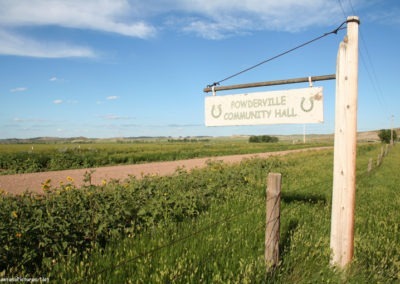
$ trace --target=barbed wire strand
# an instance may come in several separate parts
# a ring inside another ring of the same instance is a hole
[[[108,271],[119,267],[124,266],[128,263],[147,256],[150,256],[166,248],[171,247],[192,237],[199,235],[204,232],[212,228],[225,223],[239,216],[256,208],[261,204],[265,202],[265,200],[261,200],[261,201],[241,211],[231,215],[227,217],[211,223],[192,233],[182,237],[174,240],[166,244],[156,247],[153,249],[140,253],[136,256],[106,268],[86,276],[84,279],[77,279],[77,283],[90,279],[92,275],[102,274]]]
[[[134,261],[143,257],[150,256],[166,248],[171,247],[192,237],[197,236],[206,231],[212,228],[222,224],[230,222],[237,217],[242,215],[258,207],[265,202],[275,198],[277,199],[282,197],[280,193],[278,197],[275,196],[268,199],[264,199],[245,209],[237,213],[231,215],[227,217],[211,223],[192,233],[172,241],[164,245],[160,246],[148,251],[141,253],[134,257],[121,262],[104,269],[96,272],[96,274],[101,274],[105,272],[125,265],[130,262]],[[301,191],[308,188],[326,184],[332,184],[332,179],[316,183],[296,189]],[[356,175],[358,181],[363,178],[370,175],[370,172],[364,171]],[[86,277],[85,278],[86,280],[95,273],[93,273]],[[378,170],[380,167],[375,167],[371,170]],[[79,278],[78,283],[84,280]],[[275,219],[271,221],[275,222],[274,227],[276,224]],[[277,204],[274,204],[275,207]],[[263,224],[264,227],[266,224]]]
[[[226,251],[226,249],[244,240],[243,236],[242,238],[238,238],[234,241],[229,243],[224,247],[220,249],[216,250],[207,257],[203,258],[202,261],[200,261],[198,266],[196,266],[191,269],[185,270],[186,274],[189,272],[193,272],[194,270],[200,266],[201,266],[212,258],[213,258],[218,254],[221,252]],[[261,224],[255,227],[256,228],[250,231],[251,232],[246,232],[246,236],[250,235],[259,230],[262,229],[264,230],[265,225],[266,224],[262,223]],[[179,275],[176,274],[172,280],[176,280],[183,277],[184,275],[183,273]]]
[[[233,242],[231,242],[225,247],[215,251],[208,257],[203,259],[204,260],[199,263],[199,265],[201,265],[207,261],[208,261],[220,252],[225,251],[225,249],[243,240],[243,238],[239,238],[239,239]],[[297,190],[300,190],[323,184],[332,184],[332,179],[313,184],[312,185],[303,187]],[[176,274],[173,278],[174,281],[181,278],[186,274],[189,272],[193,272],[193,270],[199,267],[197,266],[189,270],[185,270],[185,273]],[[266,224],[262,223],[262,224],[258,226],[253,230],[247,234],[251,234],[260,229],[265,229]],[[274,227],[278,224],[277,219],[280,219],[280,215],[278,218],[274,218],[273,220],[269,220],[269,222],[274,222],[273,228]],[[367,172],[362,172],[356,177],[362,176],[366,176],[364,175],[369,173]],[[267,243],[267,245],[269,245],[271,240],[270,236],[268,236]],[[269,198],[271,199],[276,198],[277,201],[279,197],[280,199],[280,193],[277,197]],[[277,204],[278,203],[274,203],[274,208]]]

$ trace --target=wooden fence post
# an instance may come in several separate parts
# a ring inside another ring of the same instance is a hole
[[[267,270],[268,271],[273,268],[278,264],[279,260],[279,247],[280,225],[280,205],[281,183],[281,173],[269,173],[268,175],[266,197],[266,221],[265,244],[265,259]]]
[[[369,159],[368,168],[368,173],[370,173],[372,169],[372,158]]]

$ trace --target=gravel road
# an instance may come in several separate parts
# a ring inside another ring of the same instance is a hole
[[[92,177],[92,184],[101,184],[103,180],[107,180],[114,179],[123,180],[132,176],[139,178],[143,175],[153,174],[162,175],[172,175],[178,167],[183,167],[188,170],[195,168],[205,167],[208,160],[217,161],[221,160],[226,163],[236,163],[241,161],[242,159],[255,157],[266,158],[272,156],[279,156],[291,153],[329,149],[333,147],[317,147],[319,148],[303,149],[253,154],[248,154],[225,156],[206,158],[200,158],[184,160],[163,162],[158,162],[142,164],[112,166],[96,168],[55,171],[35,173],[8,175],[0,176],[0,189],[13,194],[20,194],[27,190],[38,193],[42,193],[42,183],[51,178],[51,184],[57,186],[62,182],[67,183],[67,177],[73,178],[75,184],[79,186],[83,184],[84,175],[86,171],[94,170]]]

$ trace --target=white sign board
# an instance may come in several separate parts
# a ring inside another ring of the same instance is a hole
[[[323,87],[309,87],[309,88],[263,92],[258,92],[245,94],[205,97],[205,122],[206,126],[228,126],[251,125],[276,124],[292,124],[319,123],[323,122]]]

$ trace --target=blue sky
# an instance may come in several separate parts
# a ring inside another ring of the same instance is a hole
[[[81,136],[92,137],[171,136],[175,137],[201,135],[221,136],[243,134],[302,134],[304,125],[277,125],[234,127],[204,127],[204,87],[208,85],[332,30],[339,26],[349,15],[358,15],[361,21],[360,32],[358,131],[390,128],[393,114],[395,126],[400,126],[400,97],[398,89],[400,58],[400,2],[396,0],[270,0],[67,0],[0,0],[0,138],[24,138],[44,136],[71,137]],[[330,74],[335,74],[338,45],[347,32],[343,30],[336,35],[329,36],[223,83],[225,85]],[[306,124],[306,133],[334,133],[335,81],[314,82],[314,86],[324,86],[324,124]],[[308,83],[296,85],[220,92],[219,95],[270,90],[307,87]]]

